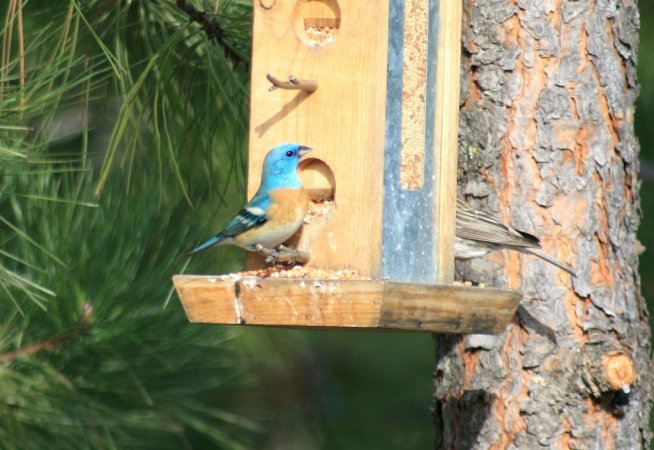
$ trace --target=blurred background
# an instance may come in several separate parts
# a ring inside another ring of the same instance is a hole
[[[175,273],[221,273],[240,269],[244,254],[224,247],[187,261],[178,256],[225,224],[244,202],[251,4],[241,0],[128,2],[96,0],[60,2],[7,0],[0,4],[0,329],[0,447],[10,449],[144,448],[171,449],[431,449],[433,438],[431,408],[434,344],[430,335],[419,334],[248,329],[188,324],[169,279]],[[641,1],[640,94],[635,121],[641,143],[643,221],[639,235],[645,247],[654,249],[654,153],[654,128],[646,122],[654,113],[654,36],[654,6]],[[642,290],[646,298],[654,298],[653,253],[648,250],[641,259]],[[193,9],[209,11],[190,24]]]

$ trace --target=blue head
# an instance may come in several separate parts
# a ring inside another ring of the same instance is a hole
[[[267,189],[284,188],[297,188],[301,187],[301,182],[297,174],[297,167],[301,158],[311,150],[311,148],[296,144],[289,143],[277,146],[270,150],[266,156],[264,161],[262,175],[262,186]]]

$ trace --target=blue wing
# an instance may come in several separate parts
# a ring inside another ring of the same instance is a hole
[[[239,211],[239,213],[229,222],[225,228],[219,235],[225,238],[231,238],[251,229],[259,226],[266,222],[267,220],[264,210],[257,209],[249,207],[245,207]]]
[[[229,222],[223,231],[218,234],[229,238],[234,237],[244,232],[261,225],[266,222],[267,218],[266,213],[270,204],[270,200],[266,192],[257,191],[257,192],[250,202]]]
[[[268,196],[264,193],[257,192],[254,198],[226,225],[225,229],[186,254],[186,256],[192,256],[224,241],[235,237],[242,233],[254,228],[260,226],[267,221],[266,212],[270,202]]]

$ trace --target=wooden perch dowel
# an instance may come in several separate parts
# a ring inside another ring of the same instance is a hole
[[[282,81],[278,79],[272,74],[268,73],[266,76],[267,80],[273,85],[269,89],[270,92],[278,88],[286,90],[302,90],[311,93],[318,89],[318,83],[314,80],[298,80],[295,76],[291,75],[287,81]]]
[[[381,280],[336,280],[265,278],[258,277],[177,275],[172,278],[190,322],[292,327],[309,327],[363,329],[388,329],[448,333],[497,333],[503,330],[514,315],[521,297],[519,292],[495,289],[398,283]]]
[[[269,264],[283,263],[294,264],[306,264],[310,259],[310,253],[298,250],[296,248],[282,245],[275,249],[266,248],[260,245],[256,245],[256,250],[259,254],[265,257],[265,262]]]

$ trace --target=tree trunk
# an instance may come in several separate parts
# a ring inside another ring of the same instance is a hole
[[[534,257],[503,251],[457,266],[465,279],[518,289],[525,295],[513,323],[499,336],[437,336],[434,422],[437,429],[436,448],[474,449],[601,448],[633,449],[650,447],[649,414],[651,391],[650,331],[645,301],[641,296],[636,233],[639,222],[638,146],[633,129],[634,102],[637,95],[636,64],[639,19],[635,0],[465,0],[464,5],[462,80],[460,124],[460,195],[473,206],[493,212],[514,227],[540,237],[545,250],[573,267],[578,277],[571,279],[566,273]]]

